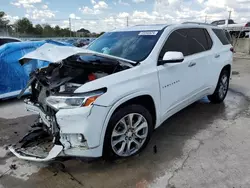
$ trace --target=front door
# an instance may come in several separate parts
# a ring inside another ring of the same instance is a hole
[[[189,98],[193,91],[197,89],[196,81],[198,78],[196,77],[197,73],[195,67],[197,62],[193,61],[193,58],[188,58],[188,46],[187,29],[180,29],[171,33],[161,51],[159,56],[159,60],[163,60],[162,59],[166,51],[175,51],[182,52],[184,56],[184,61],[180,63],[169,63],[162,65],[158,65],[158,74],[160,83],[161,97],[161,112],[163,120],[166,119],[171,112],[174,112],[180,106]]]

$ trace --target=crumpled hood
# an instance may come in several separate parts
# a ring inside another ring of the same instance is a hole
[[[101,53],[100,53],[86,49],[75,47],[63,46],[59,46],[51,44],[45,44],[40,47],[32,52],[29,53],[23,56],[19,61],[21,64],[22,65],[26,63],[30,60],[33,59],[47,61],[53,63],[59,62],[71,56],[76,55],[94,55],[111,59],[119,60],[125,62],[127,62],[133,64],[137,64],[137,62],[121,58],[114,56]]]

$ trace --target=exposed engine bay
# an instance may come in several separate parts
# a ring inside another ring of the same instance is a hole
[[[45,98],[51,95],[64,94],[71,94],[78,88],[84,84],[103,77],[122,71],[130,67],[125,65],[117,61],[101,57],[93,56],[86,56],[82,57],[78,56],[72,56],[59,63],[52,63],[47,67],[37,70],[30,75],[30,79],[31,93],[30,101],[38,104],[42,107],[45,112],[47,112]]]

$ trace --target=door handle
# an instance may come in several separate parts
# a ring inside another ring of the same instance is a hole
[[[190,62],[190,65],[189,63],[188,67],[192,67],[196,65],[196,63],[194,62]]]
[[[220,56],[220,54],[216,54],[215,57],[215,58],[219,58]]]

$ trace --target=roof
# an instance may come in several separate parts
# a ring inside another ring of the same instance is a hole
[[[0,36],[0,39],[12,39],[19,40],[21,43],[22,40],[17,38],[4,36]]]
[[[163,29],[169,25],[166,24],[154,24],[150,25],[139,25],[123,28],[115,29],[114,32],[123,31],[158,31]]]
[[[170,26],[170,24],[153,24],[151,25],[139,25],[128,27],[116,29],[112,32],[129,31],[158,31],[164,29],[169,26]],[[171,24],[172,27],[173,26],[183,26],[183,28],[192,27],[207,27],[218,28],[218,26],[206,23],[196,22],[185,22],[181,24]]]

